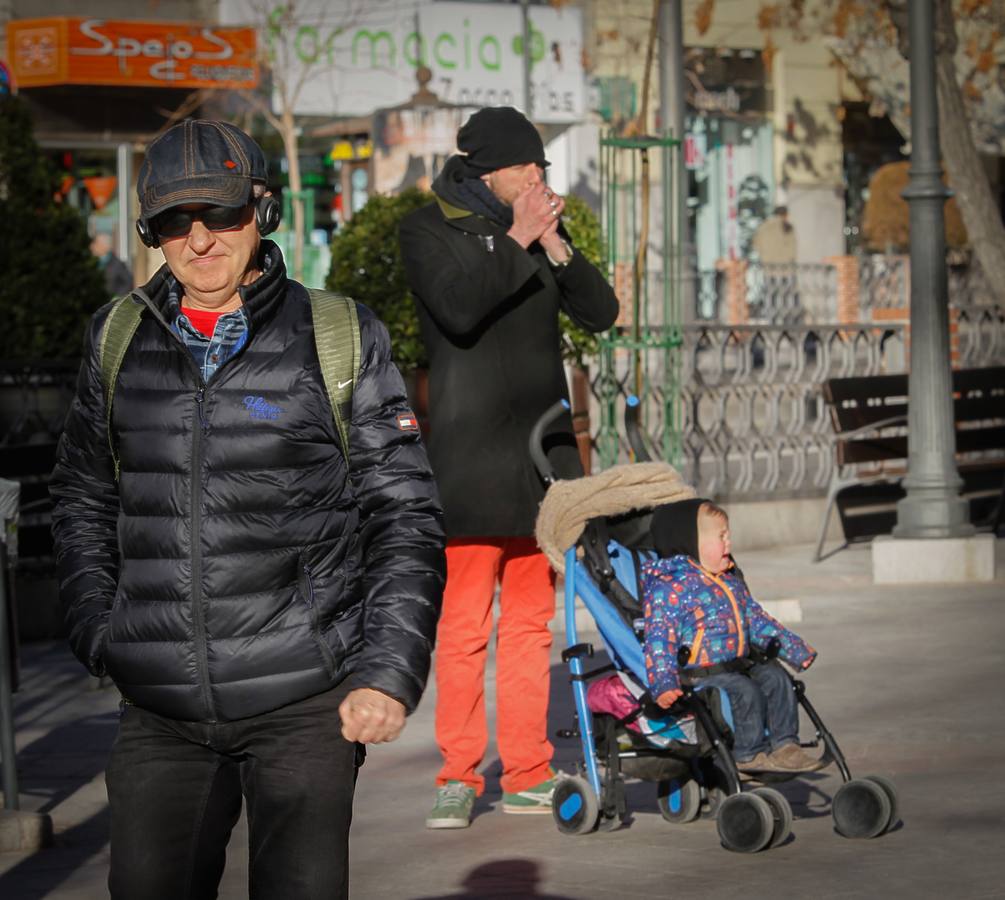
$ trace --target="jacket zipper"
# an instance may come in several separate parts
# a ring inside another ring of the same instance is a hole
[[[192,610],[197,664],[201,683],[203,700],[211,721],[215,721],[210,682],[206,636],[205,615],[201,587],[201,467],[202,437],[207,428],[204,408],[205,388],[201,386],[195,395],[196,411],[198,421],[193,429],[193,447],[191,473],[191,514]]]
[[[303,566],[303,570],[305,577],[306,590],[305,601],[307,605],[312,611],[312,618],[314,614],[314,591],[312,573],[311,567],[306,562]]]
[[[194,371],[200,385],[195,395],[197,422],[193,430],[193,448],[191,472],[191,492],[192,514],[191,518],[192,610],[197,665],[201,682],[201,694],[211,722],[216,720],[210,681],[204,605],[201,587],[202,554],[201,550],[202,438],[208,431],[208,421],[205,414],[205,398],[207,385],[189,349],[168,325],[169,332],[175,337]],[[211,378],[217,374],[218,368]]]
[[[705,632],[704,626],[699,626],[696,630],[696,639],[691,649],[688,665],[692,665],[698,662],[701,647]]]
[[[193,450],[191,472],[191,539],[192,587],[191,592],[193,625],[197,666],[201,683],[201,694],[211,722],[216,720],[210,684],[205,619],[201,586],[201,465],[202,436],[209,430],[204,405],[207,384],[188,347],[167,321],[153,302],[144,300],[146,306],[182,352],[193,372],[199,387],[194,396],[198,421],[193,430]],[[244,346],[249,343],[251,326],[249,317],[247,337]]]
[[[204,406],[206,387],[201,371],[188,348],[153,304],[149,302],[148,306],[184,355],[199,386],[194,396],[197,422],[193,426],[192,463],[190,472],[191,488],[190,500],[192,509],[191,516],[191,599],[196,662],[200,680],[201,695],[210,721],[216,721],[210,681],[205,620],[201,583],[202,558],[201,551],[201,496],[202,438],[208,427]]]
[[[332,651],[324,637],[321,630],[319,613],[315,604],[315,598],[313,580],[313,572],[309,564],[303,563],[302,568],[305,584],[304,601],[309,610],[311,621],[311,628],[326,666],[330,673],[334,674],[335,668],[335,659]]]
[[[729,600],[733,613],[737,629],[738,641],[737,654],[737,658],[742,658],[745,654],[745,645],[743,619],[733,593],[727,585],[715,575],[700,567],[696,566],[702,573],[712,579],[726,594]]]

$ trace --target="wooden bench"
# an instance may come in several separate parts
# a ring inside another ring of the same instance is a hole
[[[906,494],[900,482],[907,473],[908,441],[908,378],[907,374],[829,379],[822,387],[835,433],[835,462],[814,560],[820,561],[832,512],[837,506],[846,542],[890,532],[896,522],[896,502]],[[953,371],[953,392],[957,469],[963,481],[962,493],[969,501],[971,523],[996,532],[1002,523],[1005,504],[1005,366]]]

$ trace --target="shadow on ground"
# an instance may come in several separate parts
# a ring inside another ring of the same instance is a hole
[[[3,857],[7,865],[0,874],[0,897],[21,900],[59,896],[66,884],[108,846],[109,818],[102,774],[118,728],[117,692],[93,690],[92,681],[62,641],[27,644],[22,647],[21,689],[15,695],[15,719],[23,735],[38,734],[36,738],[20,746],[17,759],[22,809],[52,815],[55,833],[54,846],[18,858],[13,854]]]
[[[495,898],[504,900],[576,900],[567,896],[539,892],[538,887],[541,881],[539,864],[533,860],[517,858],[495,860],[475,867],[464,877],[459,891],[448,894],[417,897],[412,900],[479,900],[483,898]]]

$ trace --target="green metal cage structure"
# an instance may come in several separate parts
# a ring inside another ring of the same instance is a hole
[[[280,228],[269,237],[278,244],[283,253],[290,277],[294,277],[295,235],[293,231],[293,201],[298,198],[303,201],[304,215],[304,229],[302,237],[302,261],[303,269],[299,280],[308,288],[324,288],[325,282],[330,266],[330,249],[327,245],[318,246],[311,243],[310,238],[315,226],[315,193],[313,189],[308,188],[298,192],[286,188],[282,194],[282,215]]]
[[[599,371],[593,386],[600,406],[600,425],[594,441],[601,469],[632,458],[622,426],[624,399],[633,394],[641,400],[641,423],[653,456],[679,466],[682,455],[681,354],[682,343],[682,203],[682,142],[669,134],[660,136],[619,137],[609,133],[600,140],[601,217],[608,275],[622,304],[617,325],[600,338]]]

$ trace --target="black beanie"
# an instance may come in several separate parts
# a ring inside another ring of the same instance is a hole
[[[535,126],[519,111],[511,107],[486,107],[473,114],[458,131],[457,147],[462,155],[467,168],[472,174],[483,174],[511,166],[529,163],[535,163],[543,168],[549,165],[545,157],[543,141]]]
[[[699,560],[698,532],[698,511],[702,504],[709,502],[706,498],[693,498],[659,506],[655,509],[650,527],[654,545],[660,557],[667,558],[680,554],[684,554]]]

